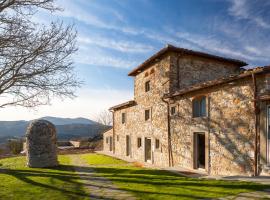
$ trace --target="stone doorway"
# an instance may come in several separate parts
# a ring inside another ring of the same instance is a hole
[[[195,169],[202,168],[200,169],[205,169],[206,160],[206,156],[205,139],[205,133],[201,132],[197,133],[194,133],[194,167]]]
[[[113,139],[111,135],[109,138],[109,150],[112,151],[113,149]]]
[[[145,162],[151,162],[151,138],[145,138]]]
[[[126,156],[130,156],[131,152],[131,145],[130,136],[128,135],[126,135]]]

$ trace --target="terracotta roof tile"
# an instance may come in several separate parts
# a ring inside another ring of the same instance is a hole
[[[136,103],[134,100],[130,100],[130,101],[125,102],[117,105],[110,108],[108,109],[111,111],[117,110],[128,107],[134,106]]]

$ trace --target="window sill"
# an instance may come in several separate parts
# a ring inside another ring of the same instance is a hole
[[[194,122],[198,122],[196,123],[200,122],[204,122],[208,121],[208,117],[207,116],[205,117],[197,117],[190,119]]]
[[[204,116],[200,117],[193,117],[191,118],[195,120],[198,119],[207,119],[209,117],[207,116]]]

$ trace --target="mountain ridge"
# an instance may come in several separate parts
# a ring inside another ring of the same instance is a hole
[[[54,124],[56,128],[57,132],[58,139],[67,139],[85,137],[93,137],[96,135],[101,133],[107,129],[108,127],[92,120],[85,118],[80,117],[76,118],[66,118],[46,116],[46,117],[37,118],[47,120]],[[1,138],[12,137],[20,137],[24,136],[26,131],[27,127],[32,120],[26,121],[28,120],[19,120],[17,121],[0,121],[0,141],[2,139]]]

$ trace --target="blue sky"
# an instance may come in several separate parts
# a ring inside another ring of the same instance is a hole
[[[45,24],[52,20],[60,19],[67,23],[74,23],[78,33],[78,51],[74,57],[74,62],[78,76],[85,83],[77,93],[78,97],[74,100],[54,100],[51,106],[43,106],[33,111],[19,108],[8,108],[0,111],[0,115],[4,119],[12,120],[19,119],[31,119],[47,115],[67,117],[75,117],[80,116],[94,119],[98,112],[111,106],[133,98],[133,79],[127,76],[128,72],[163,47],[168,43],[181,47],[212,53],[217,55],[239,59],[246,61],[250,67],[270,64],[270,47],[269,43],[270,37],[270,1],[264,0],[148,0],[58,0],[57,4],[65,10],[63,12],[49,13],[40,11],[33,19]],[[21,115],[15,114],[15,109],[20,111]]]

